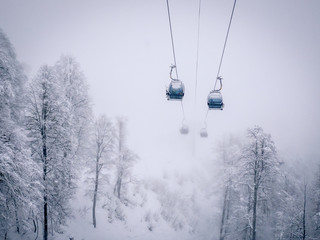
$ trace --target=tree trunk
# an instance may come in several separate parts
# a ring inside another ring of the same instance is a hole
[[[43,174],[44,194],[43,199],[44,203],[43,208],[44,212],[43,237],[44,240],[48,240],[48,217],[47,188],[46,180],[47,174],[47,156],[46,133],[46,129],[47,109],[47,104],[45,101],[45,95],[43,98],[43,107],[42,112],[43,124],[41,128],[42,142],[42,152],[43,170]]]
[[[254,170],[254,174],[253,183],[254,187],[253,198],[253,206],[252,204],[253,210],[252,229],[252,240],[256,240],[256,218],[257,212],[256,214],[257,206],[258,190],[259,182],[258,184],[259,167],[258,148],[258,144],[256,140],[255,149],[255,153]]]
[[[36,216],[36,229],[35,227],[36,231],[36,236],[35,240],[37,240],[39,232],[38,228],[39,230],[38,224],[38,220]]]
[[[230,199],[231,191],[229,188],[228,193],[227,201],[227,205],[226,212],[227,210],[226,217],[224,233],[224,238],[228,233],[229,226],[230,212]]]
[[[120,175],[119,174],[117,180],[114,190],[114,192],[119,199],[120,199],[121,195],[121,190],[122,180]]]
[[[254,188],[254,192],[253,207],[253,214],[252,231],[252,240],[256,240],[256,217],[257,201],[257,196],[258,188],[256,184],[255,184]]]
[[[16,201],[17,200],[13,199],[15,208],[15,216],[16,224],[16,228],[18,235],[20,232],[20,225],[18,215],[17,206]]]
[[[228,199],[227,201],[228,193],[228,186],[225,191],[224,197],[224,201],[222,214],[220,230],[220,238],[218,239],[223,240],[224,240],[225,232],[224,233],[225,227],[225,222],[227,207],[228,204],[227,203]]]
[[[93,201],[93,208],[92,212],[93,216],[93,225],[95,229],[96,227],[96,207],[97,195],[98,189],[99,173],[99,159],[97,156],[96,163],[96,174],[95,185]]]
[[[118,121],[119,127],[119,133],[118,154],[119,154],[118,159],[118,175],[116,184],[114,189],[114,193],[117,193],[117,196],[120,200],[121,194],[120,194],[121,192],[122,176],[122,172],[121,163],[123,160],[123,151],[122,153],[123,147],[124,135],[123,128],[124,126],[122,121]]]
[[[307,189],[307,185],[305,182],[304,187],[304,195],[303,210],[303,234],[302,239],[305,240],[306,236],[306,201]]]
[[[45,193],[44,200],[44,224],[43,239],[46,240],[48,239],[48,212],[47,197]]]
[[[252,209],[252,204],[251,193],[252,195],[251,189],[248,184],[247,188],[248,194],[247,214],[249,216]],[[251,231],[251,225],[248,223],[246,223],[243,237],[244,240],[250,239],[251,235],[250,237]]]
[[[122,178],[122,172],[120,171],[118,171],[118,175],[116,183],[114,189],[114,193],[120,200],[121,194]]]
[[[96,209],[95,211],[96,207],[96,194],[98,193],[94,192],[93,205],[93,211],[92,209],[93,213],[92,211],[93,217],[93,225],[95,229],[96,227],[96,211],[95,213]]]
[[[44,196],[43,198],[44,204],[43,206],[44,216],[43,234],[43,239],[46,240],[48,239],[48,214],[47,191],[47,187],[45,182],[46,180],[47,169],[45,163],[43,169],[44,188]]]
[[[34,233],[36,233],[37,229],[36,223],[34,219],[33,218],[34,231]]]

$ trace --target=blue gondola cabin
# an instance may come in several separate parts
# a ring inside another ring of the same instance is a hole
[[[208,96],[207,100],[207,104],[209,108],[209,110],[214,110],[218,109],[223,110],[224,105],[221,93],[219,92],[221,91],[211,91]]]
[[[184,84],[179,80],[172,80],[167,90],[166,91],[166,95],[168,100],[182,100],[182,99],[184,95]]]
[[[200,135],[203,139],[204,138],[208,137],[208,133],[206,129],[207,128],[202,128],[200,131]]]
[[[187,125],[183,124],[181,128],[180,129],[180,133],[183,135],[185,135],[189,133],[189,129]]]

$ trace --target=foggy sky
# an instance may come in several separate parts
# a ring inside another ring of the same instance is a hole
[[[123,0],[111,1],[57,0],[53,1],[33,0],[0,0],[0,26],[7,35],[14,46],[20,61],[27,65],[28,76],[32,77],[42,64],[54,64],[62,54],[69,54],[75,57],[80,64],[87,78],[96,115],[104,113],[111,118],[119,115],[128,117],[129,146],[141,157],[140,166],[142,172],[152,172],[161,169],[177,168],[181,171],[198,163],[197,159],[210,158],[214,152],[214,145],[224,136],[231,134],[243,134],[248,127],[259,125],[267,132],[271,134],[282,154],[298,157],[306,161],[311,158],[320,160],[320,132],[319,82],[320,68],[320,2],[316,0],[276,0],[260,1],[238,0],[221,71],[223,78],[223,95],[226,108],[222,111],[210,111],[207,118],[209,139],[200,139],[199,130],[203,125],[207,109],[206,98],[209,92],[213,87],[231,11],[234,0],[202,0],[200,31],[200,44],[197,97],[195,99],[195,77],[198,1],[192,0],[170,0],[170,2],[179,76],[186,86],[186,93],[183,102],[187,120],[191,133],[187,136],[180,136],[179,131],[183,117],[179,102],[168,102],[165,97],[165,88],[169,83],[169,67],[173,62],[166,5],[165,0]]]

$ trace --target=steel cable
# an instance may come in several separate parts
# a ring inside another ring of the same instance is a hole
[[[217,74],[215,83],[214,87],[214,91],[216,89],[216,85],[219,78],[221,68],[223,60],[224,55],[227,42],[229,35],[229,33],[233,17],[236,4],[236,1],[238,0],[235,0],[233,6],[231,16],[230,18],[228,27],[226,36],[224,44],[222,53],[219,65]]]

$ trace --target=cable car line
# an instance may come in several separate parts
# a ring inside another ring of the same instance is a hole
[[[183,118],[185,121],[185,113],[183,103],[181,100],[181,106],[183,114]]]
[[[214,109],[212,110],[216,110],[218,109],[223,110],[224,106],[224,105],[221,93],[222,87],[222,77],[220,76],[220,72],[223,60],[229,34],[233,17],[236,4],[236,0],[234,0],[234,2],[230,18],[226,35],[220,60],[220,61],[217,73],[213,90],[211,91],[210,92],[207,98],[207,102],[208,108],[205,119],[205,127],[201,130],[200,135],[202,137],[207,137],[207,135],[203,132],[206,131],[206,123],[209,110]],[[219,89],[216,89],[217,83],[219,80],[220,85]]]
[[[237,0],[234,0],[234,2],[230,18],[226,35],[220,60],[220,61],[217,74],[215,81],[214,87],[212,91],[211,90],[207,98],[207,104],[210,110],[216,110],[218,109],[223,110],[224,106],[223,99],[221,94],[222,84],[222,77],[220,76],[220,72],[221,68],[228,39],[232,21]],[[218,80],[220,83],[220,88],[218,89],[216,89],[216,87]]]
[[[216,85],[218,80],[220,80],[220,84],[221,83],[221,79],[218,78],[221,78],[220,73],[221,68],[223,60],[224,55],[227,42],[229,35],[231,25],[233,17],[236,4],[236,1],[238,0],[235,0],[233,6],[231,16],[230,18],[228,27],[226,37],[224,43],[223,49],[220,61],[217,74],[215,83],[214,88],[215,91]]]
[[[181,80],[179,80],[176,57],[173,33],[171,17],[170,11],[169,0],[166,0],[167,9],[171,41],[174,64],[171,66],[170,73],[170,77],[171,81],[169,86],[166,91],[166,95],[168,100],[176,100],[181,101],[181,107],[183,116],[182,127],[180,130],[181,134],[187,134],[189,130],[187,126],[184,123],[185,119],[185,115],[184,108],[182,100],[185,94],[184,85]],[[205,127],[201,129],[205,131],[200,133],[201,137],[207,137],[208,135],[206,131],[206,123],[209,110],[214,109],[219,109],[223,110],[224,104],[222,98],[221,92],[222,88],[222,77],[220,76],[220,72],[222,65],[224,57],[226,47],[232,22],[237,0],[234,0],[231,14],[223,47],[219,64],[214,86],[213,90],[208,94],[207,101],[208,109],[206,114],[204,123]],[[196,109],[197,90],[198,80],[199,58],[200,34],[200,28],[201,6],[201,0],[199,0],[198,17],[197,41],[196,56],[195,82],[194,103],[194,108]],[[173,73],[174,69],[176,74],[176,78],[173,77]],[[219,80],[220,88],[216,89]]]
[[[185,124],[185,113],[183,103],[181,100],[181,106],[183,117],[182,123],[182,127],[180,131],[181,134],[188,134],[189,130],[188,126]]]
[[[167,6],[168,17],[170,30],[171,40],[172,48],[173,52],[174,64],[176,72],[177,79],[179,79],[178,74],[176,59],[175,49],[174,45],[174,41],[172,27],[171,19],[170,14],[169,0],[166,0]]]
[[[182,126],[180,130],[181,135],[182,134],[188,134],[189,130],[188,126],[184,123],[185,121],[185,113],[183,104],[182,99],[183,99],[185,90],[184,89],[184,84],[179,79],[177,67],[176,55],[175,50],[173,33],[172,26],[170,10],[169,4],[169,0],[166,0],[168,17],[169,23],[170,32],[172,49],[174,64],[174,65],[169,66],[171,67],[170,72],[170,76],[171,82],[166,92],[167,99],[170,100],[180,100],[181,102],[181,106],[183,117]],[[172,77],[173,71],[175,68],[176,78]]]
[[[180,129],[180,133],[183,134],[188,134],[189,130],[189,128],[185,122],[186,121],[185,116],[184,108],[183,103],[181,100],[181,106],[183,115],[182,126]]]
[[[205,116],[204,125],[204,127],[200,129],[200,137],[204,138],[208,137],[207,128],[207,118],[209,111],[209,110],[208,108]]]
[[[200,39],[200,25],[201,13],[201,9],[202,3],[201,5],[201,0],[199,0],[198,12],[198,16],[197,35],[197,42],[196,53],[196,57],[195,76],[195,81],[194,100],[194,112],[196,115],[197,95],[198,78],[199,60],[199,55],[200,49],[199,51]],[[193,156],[195,156],[196,148],[196,134],[194,130],[193,135]],[[196,130],[196,123],[194,120],[194,127]]]
[[[198,73],[199,57],[199,50],[200,34],[200,24],[201,8],[201,0],[199,0],[198,18],[198,22],[197,37],[197,43],[196,62],[196,66],[195,83],[195,108],[196,106],[197,89],[198,77]]]

